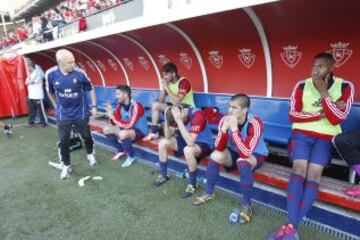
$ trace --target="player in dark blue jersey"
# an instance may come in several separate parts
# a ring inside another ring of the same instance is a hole
[[[94,155],[93,140],[91,134],[89,123],[90,109],[92,116],[96,116],[97,112],[96,107],[96,96],[89,78],[85,72],[81,69],[76,67],[74,55],[69,51],[65,49],[60,49],[56,54],[58,65],[51,68],[46,72],[46,79],[48,94],[50,99],[56,110],[56,114],[58,129],[58,134],[60,142],[59,146],[60,150],[61,161],[63,165],[62,171],[60,177],[62,179],[67,179],[71,171],[70,164],[70,151],[69,153],[70,137],[71,131],[73,127],[82,137],[84,139],[87,153],[87,158],[91,167],[97,163]],[[87,92],[91,92],[91,107],[89,104],[87,96]]]

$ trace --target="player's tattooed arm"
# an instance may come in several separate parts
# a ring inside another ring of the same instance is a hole
[[[177,106],[178,106],[182,103],[181,102],[185,96],[186,95],[180,94],[175,94],[171,92],[168,84],[166,81],[164,81],[163,86],[166,93],[170,98],[173,103]]]
[[[165,88],[165,87],[167,84],[166,80],[162,79],[161,81],[160,88],[160,94],[158,100],[158,101],[162,103],[164,102],[166,98],[166,93],[167,95]]]
[[[198,135],[194,133],[190,133],[187,129],[181,117],[181,113],[178,107],[172,107],[172,113],[176,122],[181,135],[184,139],[186,143],[188,146],[192,146],[195,145],[195,141],[197,136]]]
[[[158,98],[159,102],[163,103],[164,102],[166,98],[166,94],[165,90],[161,90],[160,93],[159,100]]]
[[[174,136],[175,132],[175,128],[170,126],[165,116],[164,128],[164,137],[167,139],[169,139]],[[167,107],[165,111],[165,115],[167,111],[171,111],[171,107]]]

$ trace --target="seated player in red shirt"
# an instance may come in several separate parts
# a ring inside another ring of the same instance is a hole
[[[126,154],[128,159],[122,164],[122,167],[127,167],[131,165],[135,160],[134,150],[133,149],[132,144],[137,141],[143,138],[148,132],[148,128],[146,118],[144,114],[144,109],[141,103],[135,101],[132,97],[131,92],[131,88],[126,85],[118,86],[116,92],[116,98],[119,104],[114,112],[112,107],[109,103],[106,107],[107,114],[113,126],[104,128],[103,132],[110,137],[115,135],[117,139],[115,140],[121,142],[119,150],[111,160],[115,160]],[[125,153],[123,151],[124,149]]]
[[[235,209],[230,216],[234,215],[241,224],[245,224],[251,222],[252,213],[251,202],[253,191],[253,175],[252,171],[260,166],[267,157],[268,151],[263,136],[263,123],[259,118],[249,113],[250,99],[246,94],[237,94],[230,99],[228,115],[224,116],[220,121],[218,135],[215,141],[215,151],[211,153],[207,168],[207,188],[205,194],[196,198],[193,204],[199,205],[207,202],[215,198],[214,189],[219,176],[220,164],[223,164],[228,171],[237,168],[240,174],[240,182],[239,186],[242,196],[242,201],[239,209]]]
[[[185,190],[180,196],[184,198],[190,197],[197,190],[197,162],[209,154],[213,148],[213,141],[211,135],[211,130],[206,119],[205,113],[195,108],[182,108],[181,111],[178,107],[172,106],[174,107],[168,107],[165,111],[165,124],[164,129],[165,137],[160,140],[159,145],[160,174],[157,179],[152,184],[157,187],[163,184],[169,180],[169,177],[167,173],[168,153],[168,149],[174,150],[175,156],[185,156],[189,172],[189,181]]]

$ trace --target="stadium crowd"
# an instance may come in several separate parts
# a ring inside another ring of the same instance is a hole
[[[85,17],[107,8],[120,4],[123,0],[63,0],[56,6],[43,12],[40,16],[34,16],[31,21],[14,27],[7,35],[4,33],[0,33],[0,49],[8,47],[24,41],[28,39],[34,39],[39,42],[44,42],[51,41],[57,37],[57,29],[62,26],[77,20],[79,20],[79,31],[84,31],[86,28],[86,24]]]

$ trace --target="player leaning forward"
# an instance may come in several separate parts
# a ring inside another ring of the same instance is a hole
[[[237,221],[243,224],[251,222],[252,212],[251,203],[253,191],[253,171],[261,166],[261,164],[267,159],[268,151],[263,136],[263,124],[261,119],[249,113],[250,103],[250,98],[244,94],[238,94],[231,97],[229,104],[229,111],[227,115],[222,118],[219,124],[219,130],[217,138],[215,142],[215,150],[211,153],[206,172],[207,180],[206,193],[196,198],[193,204],[199,205],[207,202],[215,198],[215,187],[220,175],[220,164],[224,165],[226,170],[230,171],[236,168],[240,174],[240,182],[239,186],[242,196],[242,200],[240,205],[240,209],[234,209],[230,216],[236,216]]]
[[[168,149],[174,149],[174,155],[179,157],[184,156],[188,165],[189,175],[188,185],[185,190],[181,195],[182,198],[187,198],[193,195],[198,188],[197,185],[197,164],[203,157],[208,156],[213,148],[213,141],[211,135],[211,129],[208,123],[204,112],[195,108],[184,107],[180,109],[175,106],[166,108],[165,112],[164,137],[159,142],[160,174],[153,184],[153,185],[157,187],[163,184],[169,180],[169,177],[167,173],[168,153]]]
[[[56,110],[57,126],[60,143],[59,145],[60,149],[61,160],[64,165],[60,177],[62,179],[67,179],[71,171],[70,164],[70,153],[69,148],[71,131],[73,127],[82,137],[84,139],[87,153],[87,159],[90,165],[92,166],[96,164],[94,153],[93,141],[89,124],[90,108],[86,92],[91,92],[91,112],[94,117],[97,113],[96,106],[96,97],[90,80],[84,71],[75,66],[75,59],[73,55],[70,51],[63,49],[56,52],[56,58],[58,65],[53,67],[46,72],[46,78],[48,94],[50,99]]]

